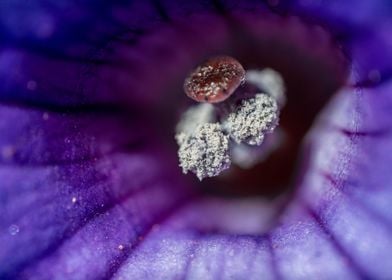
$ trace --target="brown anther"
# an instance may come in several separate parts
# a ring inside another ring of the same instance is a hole
[[[195,69],[186,79],[184,83],[184,90],[187,95],[194,100],[200,102],[217,103],[226,100],[238,87],[245,79],[245,71],[241,64],[238,61],[231,57],[225,56],[219,56],[209,59]]]

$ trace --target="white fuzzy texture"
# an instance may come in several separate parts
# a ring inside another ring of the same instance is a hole
[[[230,166],[229,147],[229,143],[228,136],[224,135],[222,131],[219,123],[206,123],[204,124],[199,124],[191,134],[179,133],[176,137],[180,143],[180,147],[178,153],[180,164],[185,174],[189,171],[195,173],[200,180],[206,177],[210,177],[218,175]]]
[[[246,76],[246,81],[255,85],[263,92],[265,92],[275,99],[280,107],[282,107],[286,104],[285,87],[283,79],[281,75],[277,72],[271,69],[267,68],[260,71],[258,70],[251,70],[247,71]]]
[[[179,145],[185,140],[186,136],[192,133],[196,129],[198,125],[212,122],[213,118],[214,107],[210,104],[206,103],[202,103],[191,107],[183,114],[179,123],[177,124],[176,129],[177,134],[176,135],[176,140]]]
[[[277,103],[273,98],[265,94],[256,94],[253,98],[242,100],[241,105],[236,108],[233,112],[229,114],[223,125],[224,129],[228,132],[233,140],[238,143],[245,143],[251,145],[259,145],[263,142],[265,134],[271,132],[277,126],[279,115],[279,111]]]

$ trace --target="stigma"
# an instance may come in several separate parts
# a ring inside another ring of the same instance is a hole
[[[218,103],[223,101],[230,97],[238,87],[244,80],[245,76],[245,71],[241,64],[238,61],[231,57],[225,56],[220,56],[209,59],[195,69],[186,79],[184,83],[184,91],[190,98],[198,102]]]
[[[268,150],[276,146],[270,141],[265,141],[266,137],[276,140],[276,137],[271,137],[279,122],[280,111],[286,102],[284,92],[283,80],[278,73],[270,69],[245,71],[239,62],[232,58],[224,56],[210,59],[197,68],[184,82],[184,90],[186,95],[195,101],[202,102],[190,107],[183,113],[177,126],[175,138],[179,147],[178,152],[179,164],[184,174],[192,172],[201,180],[205,178],[217,176],[230,167],[231,163],[237,164],[243,160],[237,159],[239,147],[243,150],[247,150],[249,154],[260,154],[261,148],[263,154],[268,154]],[[256,158],[252,163],[258,163]]]

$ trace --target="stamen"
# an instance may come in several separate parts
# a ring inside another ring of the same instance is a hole
[[[185,174],[189,171],[195,173],[200,180],[206,177],[212,177],[217,175],[230,166],[229,147],[229,141],[227,136],[223,134],[219,123],[207,123],[198,125],[192,134],[180,133],[177,137],[181,139],[180,146],[178,153],[180,164]]]
[[[285,89],[284,83],[283,79],[279,73],[269,68],[261,70],[250,70],[246,72],[246,82],[251,83],[255,85],[263,92],[267,93],[276,100],[280,108],[284,106],[286,102]]]
[[[195,106],[190,107],[182,116],[180,121],[176,127],[176,140],[179,145],[184,141],[183,136],[191,134],[196,129],[198,125],[208,123],[214,122],[214,108],[211,104],[203,103],[204,104],[199,104]]]
[[[266,135],[266,136],[263,142],[260,146],[252,146],[245,144],[233,145],[232,150],[231,148],[232,163],[238,166],[243,169],[249,169],[258,164],[264,161],[276,150],[282,145],[285,140],[285,134],[282,129],[276,128],[273,133]]]
[[[250,145],[260,145],[263,141],[265,134],[273,131],[277,124],[279,111],[276,101],[271,97],[265,94],[256,94],[254,98],[242,100],[241,104],[233,112],[229,114],[228,118],[224,121],[223,126],[228,132],[233,140],[238,144],[243,142]]]

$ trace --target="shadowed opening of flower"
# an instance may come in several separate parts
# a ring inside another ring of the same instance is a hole
[[[207,192],[227,196],[257,196],[272,197],[290,193],[295,187],[295,180],[299,180],[298,170],[307,162],[302,155],[305,136],[321,110],[347,79],[347,64],[339,46],[324,29],[318,26],[308,25],[299,20],[278,18],[268,19],[253,18],[252,28],[244,28],[241,19],[230,19],[231,32],[223,50],[240,59],[241,63],[232,57],[219,55],[208,58],[193,69],[185,80],[184,91],[192,99],[201,104],[186,102],[184,96],[178,96],[176,101],[186,103],[179,118],[179,122],[176,126],[176,140],[179,147],[179,162],[184,173],[191,171],[200,179],[207,178],[197,186]],[[230,76],[223,77],[231,71]]]

